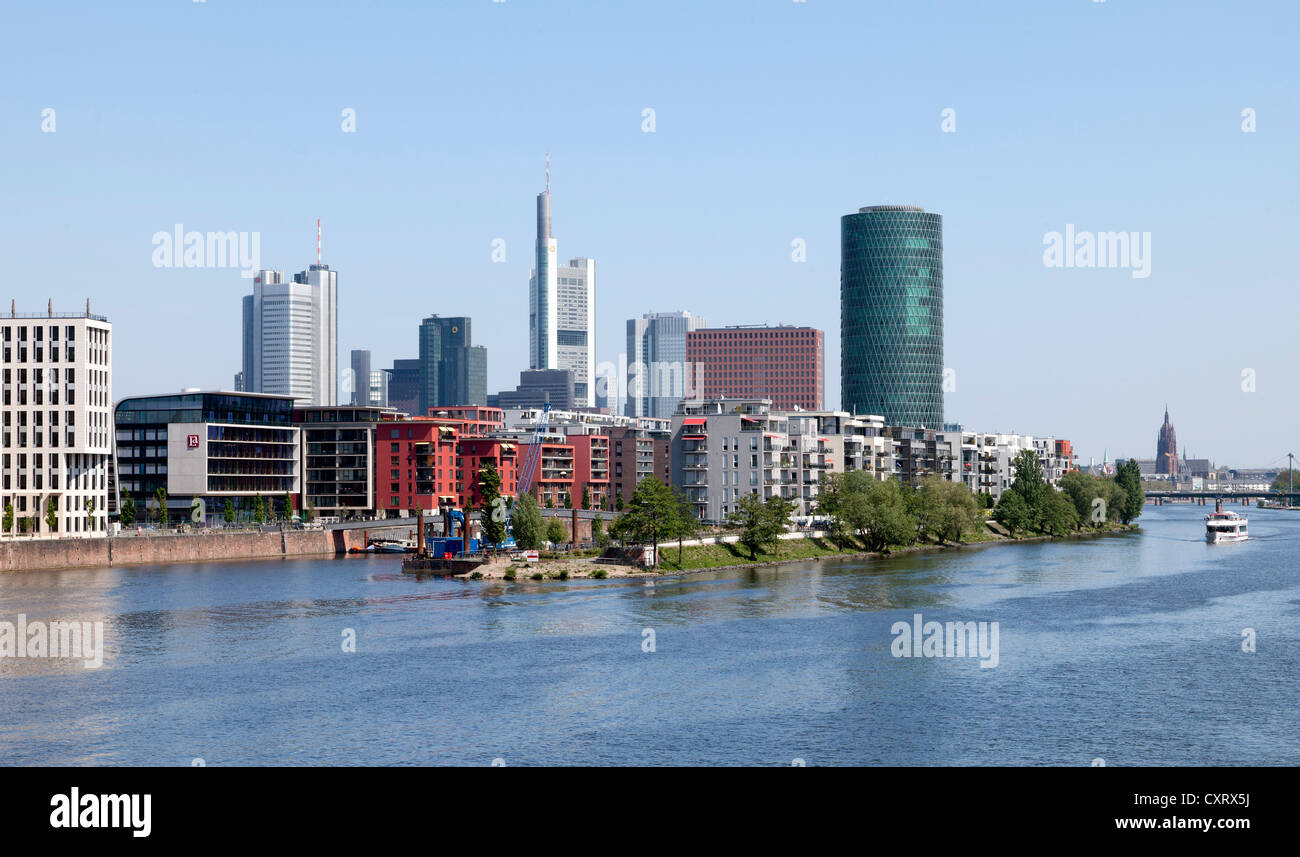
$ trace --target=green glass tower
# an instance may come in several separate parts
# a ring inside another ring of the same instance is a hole
[[[943,296],[942,217],[915,206],[883,205],[866,207],[841,218],[841,370],[842,408],[856,413],[883,415],[887,425],[939,429],[943,428]]]

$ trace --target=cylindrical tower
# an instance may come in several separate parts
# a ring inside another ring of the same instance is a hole
[[[878,204],[841,217],[841,373],[842,407],[855,413],[883,415],[887,425],[943,429],[943,295],[942,216],[915,206]]]

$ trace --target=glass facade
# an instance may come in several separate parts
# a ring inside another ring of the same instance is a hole
[[[940,429],[943,425],[943,299],[942,216],[913,206],[872,206],[841,218],[841,356],[842,408],[856,413],[882,415],[887,425]]]

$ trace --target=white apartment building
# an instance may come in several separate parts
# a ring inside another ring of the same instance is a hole
[[[255,272],[253,294],[243,297],[243,386],[245,391],[291,396],[299,405],[330,406],[338,404],[337,305],[337,272],[318,262],[286,282],[281,271],[263,270]]]
[[[13,515],[14,523],[2,536],[21,535],[25,518],[27,531],[38,537],[91,536],[107,533],[107,498],[112,437],[112,366],[111,325],[105,318],[88,314],[52,313],[19,315],[11,312],[11,317],[0,319],[2,390],[0,409],[2,450],[0,454],[0,509]],[[53,528],[45,521],[52,501],[56,516]]]

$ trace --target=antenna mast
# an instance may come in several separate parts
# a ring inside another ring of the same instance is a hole
[[[318,217],[317,224],[317,264],[321,265],[321,221]]]
[[[549,150],[546,154],[546,181],[545,192],[549,197],[550,168],[549,161]]]

